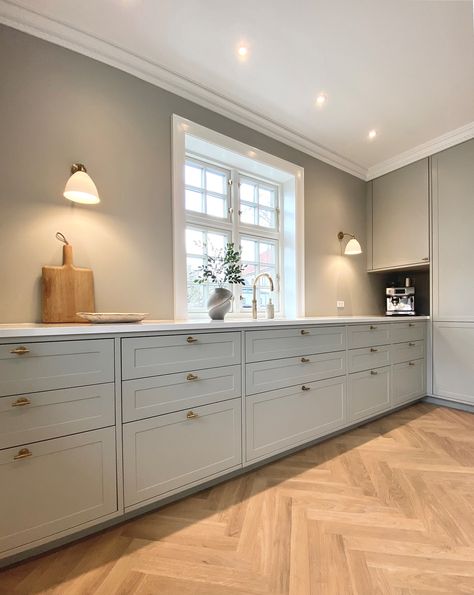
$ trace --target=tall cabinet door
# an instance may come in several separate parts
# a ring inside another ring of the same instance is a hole
[[[429,193],[428,160],[424,159],[373,180],[372,185],[372,265],[373,270],[429,263]]]
[[[469,322],[474,320],[474,266],[472,254],[474,215],[474,139],[435,155],[432,159],[433,227],[433,315],[435,320]]]

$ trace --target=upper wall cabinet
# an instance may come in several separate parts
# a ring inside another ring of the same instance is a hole
[[[425,264],[429,263],[429,190],[428,159],[424,159],[373,180],[369,189],[368,238],[368,270],[376,270],[392,269]]]
[[[474,220],[474,139],[442,152],[432,157],[433,234],[433,315],[435,319],[443,321],[474,321],[474,284],[473,279],[474,269],[472,251]]]

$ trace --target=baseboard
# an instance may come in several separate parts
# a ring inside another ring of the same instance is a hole
[[[423,402],[445,407],[459,410],[467,412],[474,413],[474,406],[467,404],[449,400],[438,397],[428,396],[423,399]]]

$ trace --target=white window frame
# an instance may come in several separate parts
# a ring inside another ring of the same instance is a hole
[[[280,253],[278,257],[282,274],[281,285],[282,290],[279,295],[281,315],[287,318],[297,318],[305,315],[304,292],[304,169],[292,163],[240,142],[174,114],[172,120],[172,153],[173,169],[172,182],[173,204],[173,253],[174,275],[174,319],[188,319],[190,314],[197,318],[199,314],[192,312],[188,314],[185,234],[186,224],[184,167],[187,158],[186,139],[187,134],[217,146],[224,151],[231,151],[236,159],[255,166],[255,173],[248,167],[234,167],[240,170],[240,175],[260,179],[265,183],[269,181],[258,173],[263,165],[268,171],[277,171],[280,178],[281,205],[280,214]],[[246,225],[240,222],[240,232],[245,235],[271,239],[276,234],[270,229],[254,225]],[[224,223],[221,229],[228,228],[229,219],[214,218],[216,230],[220,223]],[[248,318],[250,313],[233,312],[231,317],[240,318]],[[193,219],[199,219],[199,213],[193,213]],[[208,223],[202,222],[206,227],[209,223],[209,217],[205,217]],[[235,221],[237,217],[231,217],[230,222]],[[231,192],[235,192],[235,188],[231,188]],[[231,170],[234,166],[226,168]]]

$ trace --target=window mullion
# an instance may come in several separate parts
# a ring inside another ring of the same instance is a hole
[[[230,174],[231,178],[230,194],[231,196],[231,210],[232,232],[231,240],[240,251],[240,241],[239,224],[240,220],[239,211],[240,206],[239,203],[239,175],[237,169],[232,169]],[[239,285],[234,285],[233,288],[234,304],[233,306],[234,312],[240,312],[241,286]]]

